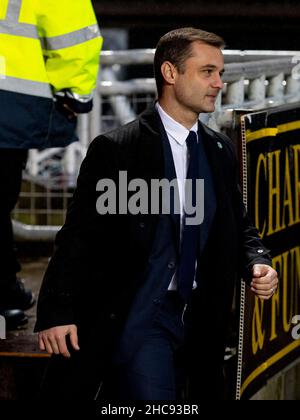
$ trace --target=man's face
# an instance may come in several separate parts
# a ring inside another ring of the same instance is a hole
[[[192,57],[188,58],[184,63],[183,74],[176,70],[176,74],[174,86],[174,94],[179,105],[196,113],[209,113],[215,111],[215,103],[217,96],[223,85],[221,78],[224,71],[224,60],[223,55],[220,49],[200,42],[195,42],[191,45],[192,53]]]

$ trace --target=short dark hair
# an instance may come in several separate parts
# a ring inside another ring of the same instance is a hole
[[[169,61],[177,68],[179,72],[184,72],[184,62],[192,55],[191,50],[191,44],[197,41],[219,48],[225,48],[225,41],[219,36],[215,34],[191,27],[181,28],[173,30],[161,37],[157,45],[154,60],[154,71],[158,93],[158,97],[160,97],[162,93],[163,82],[164,80],[161,71],[161,66],[165,61]]]

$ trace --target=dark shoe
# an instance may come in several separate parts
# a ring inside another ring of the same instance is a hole
[[[4,317],[6,322],[6,329],[7,331],[16,329],[19,327],[23,326],[28,323],[28,319],[27,317],[23,311],[18,309],[13,309],[1,310],[0,308],[0,315]]]
[[[5,309],[15,309],[26,310],[30,308],[34,305],[35,301],[35,297],[31,290],[25,288],[24,281],[20,279],[16,279],[16,282],[7,289],[0,292],[0,308]]]

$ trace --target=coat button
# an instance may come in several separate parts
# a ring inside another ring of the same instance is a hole
[[[161,300],[157,298],[153,300],[153,302],[155,305],[159,305],[161,302]]]
[[[140,228],[144,229],[143,228],[145,227],[145,223],[144,222],[140,222],[139,224]]]
[[[168,264],[168,268],[170,269],[174,269],[175,266],[175,262],[174,261],[170,261]]]
[[[117,319],[116,318],[116,314],[115,313],[111,313],[110,315],[110,319],[113,320]]]

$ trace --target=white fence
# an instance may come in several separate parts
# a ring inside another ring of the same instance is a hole
[[[123,80],[123,69],[133,66],[151,66],[153,62],[154,50],[103,51],[101,55],[101,65],[100,78],[94,100],[94,108],[90,114],[79,116],[78,128],[79,142],[75,143],[64,149],[50,149],[42,151],[31,150],[27,167],[27,179],[33,182],[55,184],[56,174],[59,174],[60,183],[62,178],[67,179],[67,184],[74,185],[81,162],[85,155],[90,141],[102,132],[130,121],[155,98],[156,94],[155,82],[153,78],[142,78],[127,80]],[[232,109],[259,109],[276,106],[282,104],[300,101],[300,52],[290,51],[241,51],[225,50],[225,72],[223,77],[224,87],[217,100],[215,113],[201,116],[205,123],[217,130],[232,126]],[[26,225],[22,223],[15,223],[14,229],[19,238],[41,239],[46,240],[53,237],[58,228],[57,226],[38,226],[33,222]],[[31,209],[35,206],[33,199],[37,193],[35,189],[27,195],[31,202]],[[59,198],[59,194],[51,191],[49,201],[54,197]],[[49,215],[52,211],[50,207],[43,210]],[[64,198],[69,193],[65,191]]]

